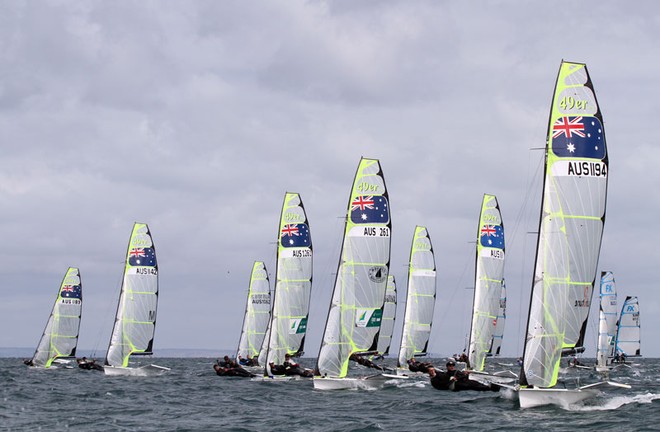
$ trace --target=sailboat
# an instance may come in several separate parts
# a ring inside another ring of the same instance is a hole
[[[506,286],[503,278],[496,323],[487,356],[499,356],[503,340],[503,337],[506,319]]]
[[[264,263],[260,261],[253,262],[248,291],[245,314],[237,351],[236,358],[252,358],[257,359],[262,349],[264,343],[267,327],[270,320],[271,304],[270,288],[267,270]]]
[[[394,275],[388,275],[388,278],[382,319],[380,333],[378,340],[377,351],[379,356],[383,357],[388,355],[391,344],[393,332],[395,324],[396,314],[397,299],[396,284]]]
[[[106,375],[122,375],[145,376],[157,375],[167,372],[169,368],[151,364],[139,367],[129,367],[129,358],[137,356],[154,355],[152,350],[156,323],[156,315],[159,291],[158,286],[158,266],[156,258],[156,252],[148,226],[142,223],[135,223],[129,241],[120,295],[111,338],[104,365],[104,371]]]
[[[416,226],[411,245],[409,265],[406,303],[400,348],[397,363],[397,369],[399,374],[408,369],[407,362],[413,358],[425,357],[428,353],[428,344],[432,327],[436,296],[436,267],[433,248],[427,228],[423,226]]]
[[[361,158],[349,197],[342,247],[334,288],[318,357],[314,379],[314,388],[323,390],[368,388],[380,388],[386,380],[381,374],[370,377],[348,377],[350,356],[371,355],[377,353],[378,339],[384,307],[390,260],[391,225],[388,195],[379,160]]]
[[[641,356],[641,339],[640,314],[638,298],[631,296],[627,296],[623,304],[619,319],[616,325],[617,329],[614,347],[615,355],[619,357],[620,361],[625,362],[626,358]]]
[[[617,297],[614,278],[612,271],[601,271],[600,292],[599,327],[596,371],[603,372],[609,370],[611,362],[614,356],[614,350],[617,321]]]
[[[567,406],[595,396],[599,390],[594,388],[603,382],[588,385],[573,389],[556,388],[562,354],[571,354],[583,351],[583,343],[596,274],[605,217],[608,171],[608,156],[601,114],[586,65],[562,61],[555,88],[549,122],[545,160],[545,170],[535,265],[520,381],[519,398],[521,408],[552,404]]]
[[[497,198],[493,195],[484,194],[481,207],[477,236],[477,242],[475,262],[475,285],[473,301],[473,309],[468,350],[469,365],[473,371],[482,372],[485,367],[485,360],[490,349],[497,324],[500,307],[500,300],[502,292],[505,257],[504,228]]]
[[[304,354],[304,347],[309,311],[309,306],[312,283],[312,266],[313,250],[309,224],[300,194],[286,192],[282,208],[278,233],[277,259],[273,306],[266,339],[267,343],[266,359],[263,363],[265,377],[274,377],[270,364],[282,365],[287,354],[294,358]]]
[[[69,267],[60,285],[55,302],[39,343],[31,360],[26,363],[33,367],[49,368],[55,363],[67,363],[69,358],[75,358],[78,339],[82,308],[82,285],[78,268]]]

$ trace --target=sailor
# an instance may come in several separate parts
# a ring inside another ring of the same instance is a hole
[[[409,369],[412,372],[417,372],[428,373],[429,368],[433,368],[432,364],[428,362],[421,363],[417,361],[415,357],[413,357],[407,361]]]
[[[438,372],[433,368],[429,368],[428,372],[431,379],[431,383],[433,387],[439,390],[446,390],[459,391],[463,390],[486,391],[499,391],[501,387],[495,384],[485,385],[469,379],[469,371],[465,372],[456,370],[454,360],[449,360],[446,364],[447,372]]]
[[[285,375],[285,366],[281,365],[277,365],[276,366],[274,362],[269,362],[269,367],[271,376],[272,375]]]
[[[294,362],[289,353],[285,354],[284,369],[284,373],[289,376],[294,375],[298,375],[304,377],[312,377],[313,375],[311,371],[308,371],[300,367],[298,363]]]
[[[349,359],[354,361],[363,366],[376,369],[379,370],[384,370],[386,369],[382,367],[378,365],[377,365],[370,360],[366,358],[363,356],[358,355],[354,353],[349,358]]]

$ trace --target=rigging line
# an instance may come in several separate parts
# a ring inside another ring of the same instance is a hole
[[[513,233],[511,242],[513,245],[524,219],[526,220],[531,218],[524,215],[532,209],[529,205],[534,190],[538,189],[537,185],[541,179],[540,171],[545,159],[545,153],[538,161],[533,173],[531,172],[532,160],[532,152],[528,152],[527,175],[528,183],[526,187],[522,204],[514,222]],[[526,235],[521,242],[523,242],[518,290],[518,311],[518,315],[516,333],[516,356],[523,356],[520,347],[520,342],[525,337],[524,333],[527,329],[522,329],[523,323],[523,316],[526,316],[526,312],[524,299],[530,296],[524,296],[522,287],[526,285],[525,274],[528,252]]]
[[[118,281],[115,285],[115,297],[118,302],[121,294],[121,287],[123,283],[124,271],[123,269]],[[115,312],[116,312],[116,304],[112,301],[107,303],[112,306],[106,308],[106,313],[102,323],[110,321],[109,316]],[[103,331],[103,325],[100,325],[96,340],[91,356],[93,359],[96,355],[101,338],[101,335]],[[114,328],[114,321],[111,329],[111,333]],[[126,261],[122,261],[121,264],[126,265]],[[112,338],[112,332],[110,336]]]

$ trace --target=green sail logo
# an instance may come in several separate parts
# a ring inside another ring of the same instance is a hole
[[[363,309],[358,309],[356,315],[356,327],[364,328],[373,327],[380,327],[382,318],[382,309],[371,310]]]
[[[305,334],[306,332],[307,322],[307,318],[303,318],[299,319],[293,319],[291,320],[291,324],[289,328],[289,334]]]

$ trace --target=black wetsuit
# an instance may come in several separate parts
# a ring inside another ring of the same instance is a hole
[[[216,374],[219,376],[225,376],[248,377],[255,377],[256,375],[249,372],[241,367],[233,367],[229,368],[225,367],[215,367]]]
[[[435,377],[431,378],[431,383],[433,387],[439,390],[446,390],[459,391],[463,390],[484,391],[499,391],[500,386],[494,384],[490,386],[482,384],[474,380],[470,380],[468,375],[460,371],[454,370],[455,371],[437,372]],[[455,381],[449,379],[453,376],[457,377]]]
[[[427,373],[429,368],[433,366],[432,364],[428,363],[424,363],[414,362],[408,361],[408,366],[410,371],[413,372],[418,372]]]

